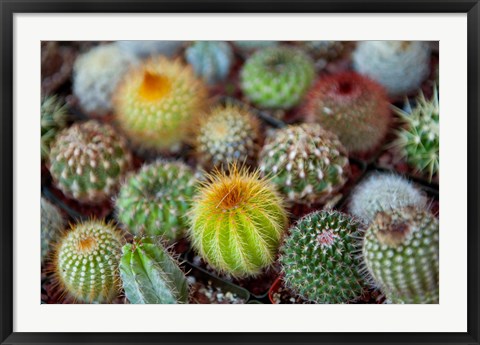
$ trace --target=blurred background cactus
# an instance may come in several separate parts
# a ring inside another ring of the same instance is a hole
[[[48,254],[53,245],[57,240],[60,236],[65,226],[65,221],[60,210],[53,204],[43,197],[41,199],[41,254],[42,262],[46,262],[48,259]]]
[[[139,58],[147,58],[156,55],[162,55],[168,57],[173,57],[178,54],[182,47],[186,43],[183,41],[164,41],[142,40],[122,40],[115,43],[120,48],[122,52],[133,55]]]
[[[186,61],[194,68],[196,75],[200,77],[208,83],[212,85],[224,80],[225,80],[229,73],[232,65],[233,55],[232,49],[228,43],[223,41],[198,41],[186,49],[185,54]]]
[[[60,99],[54,95],[53,96],[49,96],[42,99],[41,108],[41,156],[42,160],[48,157],[50,150],[50,145],[58,133],[59,132],[66,127],[69,119],[67,105]]]

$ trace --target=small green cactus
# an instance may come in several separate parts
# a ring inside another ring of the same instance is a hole
[[[361,272],[361,263],[358,253],[361,249],[361,240],[363,233],[359,223],[347,215],[336,211],[318,211],[301,218],[295,226],[290,229],[290,234],[285,240],[281,248],[280,262],[282,267],[283,278],[285,286],[303,298],[312,302],[325,304],[346,303],[354,300],[361,296],[365,285]]]
[[[64,229],[65,221],[60,211],[56,206],[51,203],[46,199],[42,197],[41,200],[41,254],[42,262],[46,262],[48,254],[53,245],[57,240]]]
[[[126,297],[132,304],[164,304],[187,303],[188,299],[188,285],[184,274],[176,262],[161,245],[155,243],[150,238],[134,239],[133,244],[128,243],[123,248],[123,252],[120,264],[120,274]]]
[[[75,224],[59,242],[56,249],[56,257],[54,263],[54,271],[60,287],[77,301],[91,303],[109,303],[119,294],[121,287],[118,267],[120,262],[123,240],[119,232],[113,225],[98,221],[92,220],[81,223]]]
[[[438,303],[439,299],[439,226],[438,219],[427,211],[410,206],[405,208],[387,211],[378,213],[375,219],[366,232],[363,247],[363,254],[366,265],[375,283],[392,303],[421,304]]]
[[[268,180],[260,178],[258,171],[250,172],[245,168],[239,169],[234,163],[227,172],[216,170],[203,184],[194,200],[193,206],[189,214],[190,222],[190,238],[195,249],[211,266],[220,272],[229,274],[236,277],[254,276],[260,273],[262,269],[271,265],[274,261],[281,238],[287,226],[287,217],[281,199],[277,194],[274,187]]]
[[[334,134],[324,130],[317,124],[302,124],[281,129],[271,133],[259,155],[259,162],[260,170],[264,176],[272,174],[272,181],[285,196],[288,200],[303,204],[324,203],[344,186],[350,173],[349,162],[345,149]]]
[[[185,50],[185,57],[188,63],[192,65],[196,74],[204,79],[207,83],[212,85],[226,79],[230,71],[233,60],[233,53],[231,47],[227,42],[219,41],[198,41]]]
[[[417,171],[421,173],[426,173],[431,181],[434,175],[438,174],[439,164],[439,102],[437,90],[435,86],[433,98],[428,102],[421,91],[417,100],[416,105],[412,110],[409,104],[407,104],[408,112],[394,107],[394,109],[404,122],[404,126],[397,132],[398,137],[391,146],[397,150],[402,158]]]
[[[42,99],[41,108],[41,155],[42,161],[48,157],[50,150],[50,145],[58,133],[67,126],[68,116],[66,104],[55,95],[53,96],[49,96]]]
[[[116,134],[112,127],[93,121],[78,123],[63,131],[57,136],[56,141],[52,143],[49,158],[49,170],[57,187],[65,194],[81,202],[86,202],[94,204],[103,202],[113,195],[117,188],[121,179],[131,165],[131,156],[123,138]]]
[[[350,204],[350,212],[368,223],[372,222],[378,212],[402,208],[408,206],[415,206],[423,209],[427,203],[427,198],[423,192],[406,179],[394,174],[382,173],[377,173],[372,175],[367,179],[359,184],[352,193]]]
[[[118,196],[115,201],[115,206],[118,220],[125,225],[129,231],[136,235],[146,234],[156,236],[160,235],[171,242],[182,237],[187,226],[187,221],[184,217],[190,206],[191,199],[194,195],[196,180],[194,173],[187,165],[179,162],[168,162],[160,160],[143,166],[140,171],[129,177],[121,187]]]
[[[203,166],[210,167],[225,164],[227,165],[236,161],[245,163],[251,165],[255,163],[259,149],[260,126],[257,118],[246,109],[231,105],[215,107],[208,116],[202,119],[198,127],[195,144],[197,154]]]
[[[287,109],[291,108],[299,103],[311,85],[315,74],[313,62],[302,50],[284,46],[268,48],[258,51],[246,61],[241,72],[241,87],[245,95],[252,103],[263,108],[282,109]]]

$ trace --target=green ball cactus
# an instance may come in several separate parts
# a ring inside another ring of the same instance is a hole
[[[79,201],[95,204],[103,202],[113,195],[117,188],[122,177],[130,167],[132,159],[125,142],[110,126],[101,124],[95,121],[89,121],[84,123],[76,124],[60,133],[52,144],[49,159],[49,170],[57,187],[66,195]]]
[[[183,218],[190,207],[190,203],[195,191],[196,178],[193,171],[185,164],[178,162],[168,162],[160,160],[144,166],[136,173],[129,177],[121,187],[118,196],[115,201],[115,206],[118,220],[125,225],[130,232],[137,235],[143,234],[155,236],[162,236],[168,241],[172,242],[182,237],[187,226],[187,220]]]
[[[354,72],[345,72],[321,78],[316,86],[309,92],[307,103],[304,110],[307,122],[317,122],[325,129],[335,133],[349,152],[367,152],[379,147],[388,132],[391,119],[390,104],[386,92],[379,84]]]
[[[227,165],[234,162],[244,162],[250,165],[255,163],[259,149],[260,127],[258,119],[246,109],[231,105],[215,107],[206,117],[200,120],[195,141],[195,146],[197,154],[202,165],[209,167],[225,164]]]
[[[387,211],[378,213],[375,219],[366,232],[363,247],[363,254],[366,265],[375,283],[392,303],[421,304],[438,303],[439,299],[439,226],[438,219],[427,211],[410,206],[405,208]]]
[[[433,98],[430,101],[426,100],[422,92],[417,99],[416,105],[412,110],[409,103],[406,111],[394,107],[395,112],[400,116],[405,125],[397,132],[397,139],[390,145],[397,150],[401,157],[418,172],[427,174],[430,180],[434,175],[438,174],[439,164],[439,102],[437,90],[435,86]]]
[[[121,288],[119,273],[119,265],[123,240],[119,232],[113,225],[98,221],[90,220],[73,226],[58,243],[54,265],[54,271],[60,287],[69,295],[77,301],[91,303],[108,303],[118,296]]]
[[[216,170],[202,186],[194,199],[192,209],[189,214],[190,224],[190,238],[194,248],[208,264],[220,272],[229,274],[236,277],[242,277],[258,275],[262,270],[274,262],[279,244],[287,225],[287,217],[280,197],[276,192],[274,187],[268,180],[260,178],[258,171],[250,172],[245,168],[239,169],[233,164],[227,172]]]
[[[302,50],[284,46],[265,48],[257,52],[246,61],[241,72],[241,87],[244,94],[250,101],[256,105],[264,108],[281,109],[287,109],[291,108],[299,103],[311,85],[315,74],[313,61]]]
[[[179,151],[182,142],[186,140],[191,133],[191,124],[197,115],[202,112],[208,95],[207,89],[204,83],[196,77],[191,66],[182,64],[179,60],[171,61],[163,57],[156,57],[148,60],[136,69],[130,71],[120,84],[114,97],[115,116],[119,126],[132,143],[139,149],[161,151]]]
[[[358,253],[361,249],[361,240],[363,233],[359,223],[349,216],[337,211],[318,211],[301,218],[295,226],[290,229],[290,234],[285,240],[281,248],[281,255],[279,260],[281,264],[284,284],[290,290],[308,301],[324,304],[345,303],[353,301],[362,295],[365,285],[361,272],[361,263]]]
[[[229,44],[222,41],[198,41],[185,50],[185,57],[188,63],[192,65],[196,74],[204,79],[209,84],[214,84],[227,78],[233,61],[233,53]]]
[[[346,152],[342,145],[334,134],[324,130],[317,124],[304,124],[295,126],[291,126],[275,131],[267,138],[266,142],[259,155],[259,166],[263,176],[272,174],[272,181],[285,196],[288,200],[303,204],[324,203],[344,186],[348,178],[350,170]]]
[[[50,150],[50,145],[58,133],[67,126],[68,116],[66,104],[55,95],[53,96],[49,96],[42,99],[41,108],[41,155],[42,161],[48,157]]]
[[[124,53],[114,44],[98,45],[79,56],[75,62],[73,70],[73,93],[77,98],[81,107],[88,113],[94,113],[98,115],[106,115],[112,108],[111,98],[115,90],[123,75],[133,66],[137,63],[137,59],[132,55]]]
[[[120,274],[126,297],[133,304],[166,304],[187,303],[188,299],[188,285],[184,274],[176,262],[161,245],[155,243],[150,238],[134,239],[133,244],[128,243],[122,248],[123,253],[120,263]]]
[[[378,212],[402,208],[408,206],[415,206],[419,208],[425,208],[428,200],[423,192],[406,179],[394,174],[382,173],[377,173],[372,175],[364,181],[359,184],[352,193],[350,204],[350,212],[367,223],[371,223]]]
[[[42,262],[46,262],[48,254],[53,245],[58,240],[59,236],[64,229],[65,221],[59,209],[54,205],[46,199],[42,197],[41,200],[41,254]]]
[[[431,49],[430,42],[424,41],[364,41],[358,43],[356,49],[353,54],[354,67],[356,71],[367,76],[383,85],[390,96],[394,97],[404,95],[416,91],[428,76],[430,72],[430,55]]]

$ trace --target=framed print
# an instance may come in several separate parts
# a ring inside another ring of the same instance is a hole
[[[2,2],[2,133],[1,332],[2,344],[75,343],[171,344],[176,343],[429,343],[478,344],[478,85],[478,2],[299,2],[119,2]]]

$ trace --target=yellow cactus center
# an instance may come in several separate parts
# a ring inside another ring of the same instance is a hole
[[[239,181],[227,181],[229,182],[219,185],[215,191],[220,199],[220,200],[217,206],[223,210],[228,210],[235,209],[245,201],[247,193],[248,193],[246,184]]]
[[[224,139],[226,135],[227,137],[228,131],[228,124],[223,121],[219,122],[215,122],[211,124],[211,127],[209,132],[211,133],[213,139]]]
[[[163,75],[150,72],[151,71],[145,71],[143,76],[143,80],[139,90],[139,94],[142,99],[149,101],[154,101],[162,99],[166,95],[170,92],[171,88],[171,82],[169,78]]]
[[[92,237],[82,238],[78,243],[78,251],[84,253],[89,252],[95,248],[96,246],[96,240]]]

